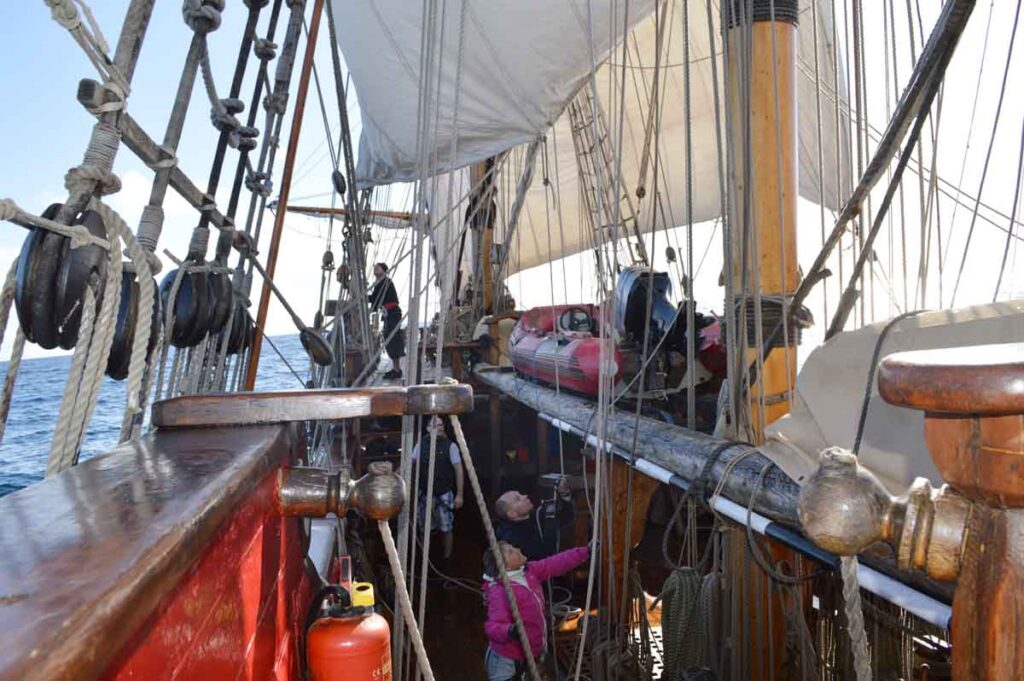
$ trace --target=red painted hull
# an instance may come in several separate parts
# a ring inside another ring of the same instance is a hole
[[[203,679],[302,679],[301,642],[306,612],[313,595],[311,581],[305,570],[300,519],[282,517],[277,509],[275,470],[254,490],[164,602],[134,643],[128,645],[106,674],[107,678],[132,679],[180,678]]]

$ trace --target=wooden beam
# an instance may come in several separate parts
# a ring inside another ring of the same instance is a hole
[[[269,424],[313,420],[326,420],[330,421],[368,416],[388,416],[467,413],[473,410],[473,391],[471,385],[433,385],[267,392],[247,392],[179,397],[154,403],[151,420],[155,426],[165,428]]]
[[[672,424],[642,416],[638,420],[632,411],[611,410],[607,418],[609,443],[626,451],[634,451],[636,457],[648,460],[688,481],[698,480],[709,457],[720,447],[733,445],[719,456],[711,471],[708,482],[712,489],[725,474],[730,462],[751,449],[748,444],[734,443]],[[585,433],[591,430],[596,419],[594,403],[578,396],[557,392],[553,389],[518,378],[514,373],[489,370],[475,373],[478,381],[519,401],[537,411],[558,418]],[[754,507],[761,514],[792,526],[798,526],[796,508],[800,487],[777,468],[769,472]],[[761,469],[768,463],[768,459],[759,453],[747,456],[734,467],[726,479],[723,495],[740,504],[747,504]]]
[[[289,212],[314,217],[347,217],[349,213],[348,209],[341,207],[326,207],[298,206],[290,205],[285,209]],[[413,216],[410,212],[378,210],[371,210],[360,213],[365,217],[371,220],[375,218],[383,218],[387,219],[411,221]]]

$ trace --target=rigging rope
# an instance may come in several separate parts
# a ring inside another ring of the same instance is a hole
[[[378,528],[383,541],[388,560],[393,574],[396,593],[399,601],[400,610],[410,637],[418,662],[419,670],[428,681],[434,681],[434,675],[424,646],[408,591],[405,584],[405,579],[401,566],[397,549],[387,520],[378,520]]]
[[[453,414],[450,418],[453,430],[480,513],[489,547],[496,559],[496,564],[502,584],[509,602],[511,612],[522,646],[531,678],[536,681],[541,679],[532,651],[529,640],[504,563],[504,556],[498,545],[493,526],[475,468],[458,416]],[[455,383],[450,378],[445,383]]]
[[[25,334],[19,325],[6,372],[2,397],[0,401],[0,443],[2,443],[5,431],[15,383],[20,366],[25,340]],[[16,285],[18,260],[14,259],[0,292],[0,346],[2,346],[11,308],[14,300]]]

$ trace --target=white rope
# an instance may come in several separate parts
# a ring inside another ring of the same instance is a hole
[[[866,634],[857,570],[858,564],[856,556],[841,556],[841,573],[843,584],[844,611],[846,616],[857,681],[869,681],[873,678],[871,666],[871,655]]]
[[[5,432],[15,385],[19,371],[26,339],[25,331],[19,326],[12,349],[4,382],[2,401],[0,401],[0,443],[2,443]]]
[[[405,582],[405,577],[402,570],[397,549],[394,542],[388,522],[384,520],[378,520],[378,526],[385,548],[388,560],[393,574],[395,587],[402,616],[409,632],[410,637],[420,670],[427,681],[434,681],[434,675],[422,639],[413,610],[412,603]]]
[[[9,221],[20,225],[36,227],[70,238],[72,250],[87,245],[97,245],[105,250],[109,250],[109,243],[106,239],[94,236],[87,228],[81,225],[64,225],[49,219],[43,218],[30,213],[21,208],[11,199],[0,199],[0,221]]]
[[[130,228],[116,211],[100,201],[93,201],[91,207],[98,212],[106,225],[115,225],[125,245],[125,251],[135,272],[139,287],[138,305],[133,334],[133,340],[126,386],[126,409],[123,417],[120,438],[121,442],[130,439],[135,415],[144,410],[148,396],[141,391],[147,372],[147,354],[152,328],[152,311],[154,302],[155,288],[149,262],[150,253],[145,250]]]
[[[167,299],[167,308],[164,312],[164,332],[161,346],[160,363],[160,369],[157,380],[157,395],[159,396],[163,388],[164,370],[168,349],[172,339],[175,320],[174,313],[176,298],[188,265],[184,263],[179,266]],[[174,382],[179,360],[176,353],[173,363],[171,374],[168,380],[169,384],[166,396],[169,397]]]
[[[20,365],[25,339],[25,334],[19,326],[6,373],[4,388],[0,405],[0,443],[2,443],[13,393],[14,386]],[[15,295],[18,259],[15,259],[9,270],[0,294],[0,347],[3,341]]]
[[[88,58],[109,86],[115,85],[126,95],[130,90],[128,81],[120,70],[108,56],[109,48],[105,38],[88,5],[82,0],[43,0],[50,9],[52,18],[69,32],[82,48]],[[84,15],[85,24],[81,21]]]
[[[504,557],[499,547],[491,520],[483,494],[458,416],[454,414],[450,416],[453,429],[462,458],[481,516],[490,549],[494,555],[500,578],[506,594],[531,677],[535,681],[540,681],[540,676],[529,641],[504,563]],[[444,383],[456,383],[451,379],[446,379]]]
[[[72,408],[84,370],[88,351],[88,342],[79,342],[75,347],[54,432],[45,475],[50,477],[62,471],[71,464],[64,459],[65,444],[71,426]],[[95,306],[95,295],[90,285],[83,296],[83,311],[79,333],[80,340],[91,337],[96,313]]]
[[[65,456],[72,466],[77,462],[87,426],[96,407],[99,392],[108,361],[116,327],[116,317],[119,311],[122,279],[122,261],[120,252],[115,249],[110,254],[100,312],[94,327],[92,337],[88,339],[88,354],[83,374],[83,383],[76,398],[70,424],[74,435],[65,444]],[[119,243],[121,226],[115,222],[106,226],[113,243]],[[83,336],[79,334],[78,342],[83,343]]]

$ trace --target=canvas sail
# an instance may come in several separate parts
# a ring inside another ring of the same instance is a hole
[[[423,5],[405,0],[333,0],[340,43],[357,92],[363,122],[356,179],[361,186],[413,180],[459,168],[543,136],[547,142],[537,161],[545,161],[551,184],[546,197],[540,171],[529,191],[514,235],[497,235],[509,248],[508,274],[588,249],[594,238],[581,197],[577,158],[566,107],[581,88],[589,88],[593,60],[603,62],[596,74],[597,109],[606,113],[610,134],[603,144],[616,144],[620,118],[622,135],[621,170],[623,185],[633,192],[638,184],[645,140],[653,159],[655,143],[660,157],[658,192],[662,204],[657,212],[649,207],[654,195],[636,203],[637,228],[642,232],[713,219],[721,214],[719,159],[724,153],[716,133],[715,108],[722,117],[722,45],[717,7],[709,20],[706,3],[688,3],[689,60],[684,60],[682,1],[669,0],[663,5],[667,21],[659,61],[664,102],[655,132],[647,134],[658,39],[652,1],[632,1],[625,17],[625,4],[606,0],[554,2],[531,0],[465,2],[465,22],[461,21],[462,2],[447,3],[436,37],[440,52],[435,121],[429,133],[426,173],[422,164],[419,76]],[[801,196],[835,209],[850,186],[846,103],[840,102],[838,136],[836,122],[836,75],[829,3],[819,2],[816,33],[809,0],[804,0],[799,27],[799,187]],[[498,184],[515,188],[522,168],[510,162]],[[688,66],[693,113],[687,113],[683,88]],[[691,126],[692,163],[684,162],[686,126]],[[624,80],[621,44],[625,24],[634,27],[627,40]],[[686,206],[688,165],[693,175],[693,207]],[[653,190],[653,163],[642,181]],[[556,236],[551,227],[554,210],[562,225]],[[712,40],[719,83],[712,76]],[[456,88],[459,92],[458,116],[453,119]]]

